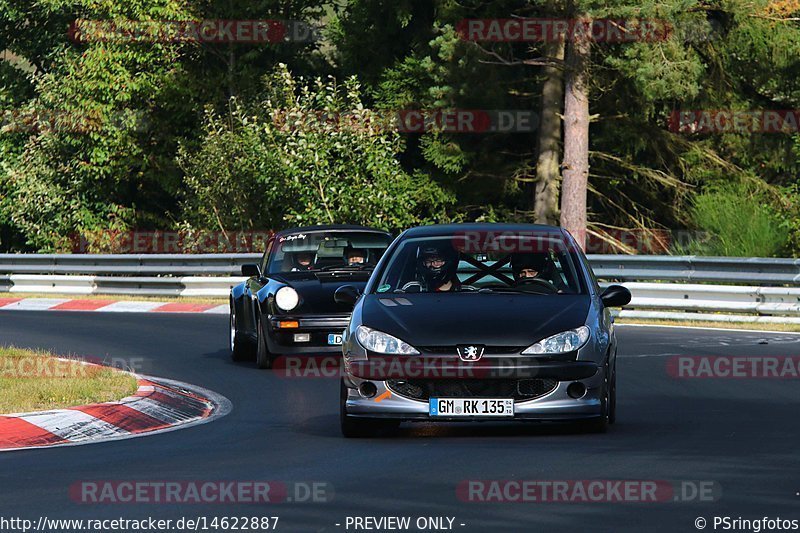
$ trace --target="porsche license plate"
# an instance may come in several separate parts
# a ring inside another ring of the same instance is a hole
[[[464,417],[514,417],[514,403],[513,399],[489,399],[485,398],[469,399],[443,398],[431,398],[429,401],[429,416]]]
[[[339,334],[329,334],[328,337],[328,344],[331,345],[342,345],[343,341],[343,335]]]

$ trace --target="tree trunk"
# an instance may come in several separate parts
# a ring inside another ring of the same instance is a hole
[[[559,163],[560,159],[561,121],[560,115],[564,99],[563,76],[562,70],[555,66],[547,66],[543,71],[546,77],[542,91],[541,118],[539,126],[539,151],[536,169],[537,177],[534,201],[534,214],[536,223],[554,225],[559,221],[559,197],[560,175]],[[547,44],[545,50],[546,56],[560,60],[564,60],[565,44],[563,40]]]
[[[587,207],[587,193],[589,166],[589,118],[588,95],[588,71],[591,47],[589,32],[576,32],[568,42],[566,56],[564,118],[564,158],[562,168],[562,189],[560,225],[572,234],[583,250],[586,245]],[[588,18],[579,16],[580,21]]]

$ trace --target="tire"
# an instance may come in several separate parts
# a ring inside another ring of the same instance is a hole
[[[229,347],[232,360],[236,362],[244,361],[252,358],[254,354],[252,343],[243,340],[238,333],[238,327],[236,319],[235,307],[231,301],[230,312],[230,329],[229,334],[230,338]]]
[[[265,337],[261,323],[260,317],[257,323],[257,336],[258,338],[256,354],[256,364],[259,369],[268,369],[272,368],[275,356],[268,351]]]
[[[585,422],[584,427],[587,432],[592,433],[606,433],[616,414],[612,415],[612,410],[616,409],[616,400],[615,396],[616,392],[615,376],[611,375],[609,362],[607,361],[604,367],[604,375],[603,384],[601,390],[601,403],[600,416]]]
[[[341,380],[340,391],[340,425],[342,435],[346,438],[375,438],[390,433],[398,428],[400,423],[398,420],[390,420],[363,418],[353,417],[347,414],[346,409],[347,388]]]

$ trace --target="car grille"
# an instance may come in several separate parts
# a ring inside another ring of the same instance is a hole
[[[420,401],[426,401],[430,398],[471,398],[475,397],[512,398],[517,402],[531,400],[545,395],[553,391],[558,386],[558,381],[554,379],[523,379],[519,380],[507,379],[486,380],[460,379],[411,379],[407,380],[393,379],[386,382],[389,389],[401,396]]]
[[[527,347],[523,346],[494,346],[490,345],[484,347],[484,356],[489,355],[512,354],[517,354]],[[424,353],[429,354],[457,355],[457,346],[426,346],[419,349]]]

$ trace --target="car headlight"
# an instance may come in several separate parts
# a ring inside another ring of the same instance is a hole
[[[388,334],[363,326],[357,326],[356,335],[359,343],[365,348],[370,351],[385,354],[415,355],[420,353],[416,349],[399,339]]]
[[[279,289],[275,295],[275,302],[278,308],[284,311],[290,311],[297,307],[299,303],[299,296],[296,290],[291,287],[286,286]]]
[[[544,339],[526,348],[521,354],[526,355],[557,354],[569,352],[576,350],[583,346],[587,341],[590,335],[590,329],[586,326],[582,326],[578,328],[562,332]]]

